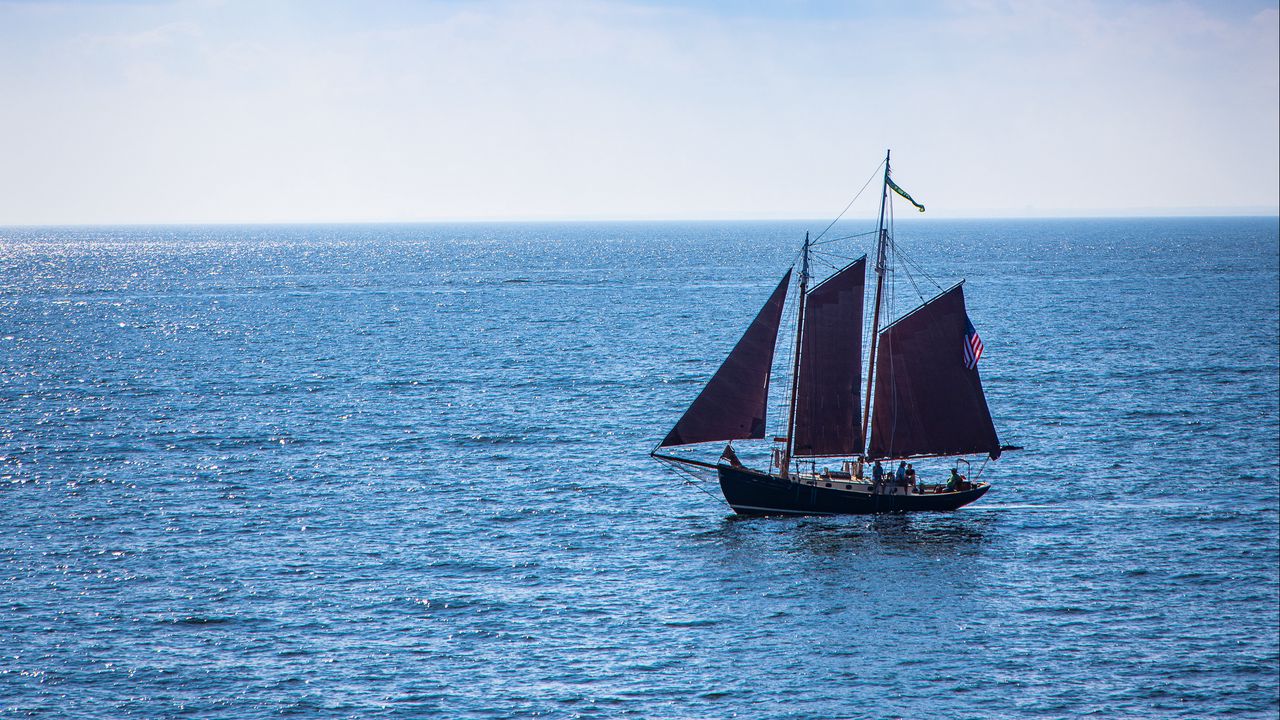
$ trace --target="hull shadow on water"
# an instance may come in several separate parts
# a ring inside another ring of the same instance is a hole
[[[945,514],[889,514],[854,516],[746,516],[735,514],[726,516],[715,529],[703,536],[721,540],[732,546],[745,546],[761,541],[782,540],[796,552],[817,555],[840,555],[865,551],[922,553],[930,555],[977,551],[990,544],[999,531],[1000,516],[995,513],[959,512]]]

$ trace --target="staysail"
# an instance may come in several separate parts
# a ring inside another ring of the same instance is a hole
[[[775,345],[791,272],[788,271],[757,316],[721,366],[660,445],[664,447],[714,441],[763,438],[765,434],[765,418],[769,380]]]
[[[985,452],[994,460],[1001,452],[976,366],[967,367],[965,351],[968,321],[961,282],[887,327],[880,334],[875,368],[876,378],[868,457],[876,458],[927,455],[954,455]]]
[[[862,322],[866,260],[864,256],[811,289],[807,294],[796,395],[793,452],[794,456],[834,456],[860,454],[863,449],[863,431],[859,416],[861,365]]]

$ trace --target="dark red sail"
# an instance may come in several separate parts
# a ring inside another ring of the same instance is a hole
[[[976,367],[966,367],[966,327],[970,327],[961,284],[956,285],[881,331],[877,355],[872,430],[868,455],[874,458],[987,453],[994,459],[1000,455],[1000,447]]]
[[[788,271],[757,316],[721,366],[668,435],[661,443],[660,447],[724,440],[764,438],[765,434],[765,418],[769,380],[777,334],[791,272]]]
[[[797,456],[834,456],[860,454],[863,449],[863,431],[860,419],[860,390],[864,285],[866,261],[862,257],[813,288],[807,295],[796,398],[793,454]]]

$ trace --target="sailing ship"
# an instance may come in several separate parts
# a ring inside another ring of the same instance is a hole
[[[889,254],[894,245],[886,220],[886,207],[892,214],[891,191],[921,210],[925,209],[893,181],[886,152],[876,240],[875,287],[866,379],[862,382],[864,303],[867,258],[862,256],[810,288],[812,243],[807,233],[801,253],[785,433],[773,437],[772,464],[767,470],[744,466],[731,446],[734,440],[764,439],[775,348],[794,267],[788,270],[737,344],[673,428],[650,454],[680,469],[715,470],[724,499],[736,513],[746,515],[869,514],[873,513],[954,510],[980,499],[991,485],[959,473],[959,466],[972,467],[966,456],[984,454],[993,461],[1015,446],[1000,445],[977,369],[983,346],[967,314],[962,280],[881,329]],[[947,484],[905,483],[893,464],[922,458],[956,458],[956,465]],[[674,447],[729,441],[718,463],[672,454]],[[825,466],[838,461],[838,469]]]

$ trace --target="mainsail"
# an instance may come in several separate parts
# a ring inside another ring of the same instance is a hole
[[[794,456],[834,456],[860,454],[863,449],[863,431],[859,416],[863,298],[866,261],[864,257],[847,266],[812,289],[807,293],[796,396],[793,452]]]
[[[966,367],[964,345],[968,320],[961,282],[882,330],[875,365],[876,378],[868,457],[874,458],[964,454],[984,452],[994,459],[1002,453],[976,367]]]
[[[789,270],[727,358],[675,426],[658,446],[663,447],[714,441],[764,438],[765,423],[769,378],[780,321],[791,274]]]

